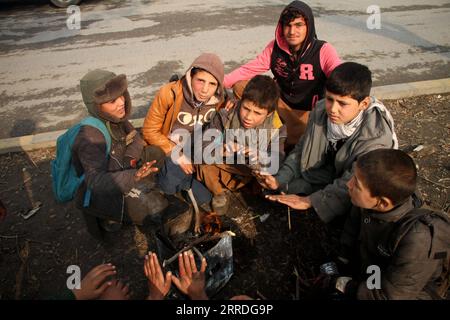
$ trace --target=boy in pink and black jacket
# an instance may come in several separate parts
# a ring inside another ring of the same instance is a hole
[[[268,44],[261,54],[251,61],[226,75],[224,81],[224,87],[233,89],[235,94],[239,99],[248,80],[257,75],[271,70],[280,88],[280,97],[278,105],[278,111],[288,130],[287,145],[295,145],[305,130],[310,110],[315,106],[316,102],[324,97],[324,87],[326,79],[336,66],[341,63],[336,51],[332,45],[324,41],[317,39],[314,22],[314,18],[311,8],[302,1],[293,1],[282,11],[275,33],[275,39]]]

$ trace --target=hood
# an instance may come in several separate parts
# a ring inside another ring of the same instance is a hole
[[[183,91],[185,99],[191,106],[194,106],[194,99],[191,82],[191,70],[194,68],[200,68],[208,72],[213,75],[218,82],[218,87],[216,92],[205,105],[210,105],[217,104],[224,100],[224,89],[223,85],[224,77],[224,67],[223,63],[219,57],[215,54],[211,53],[204,53],[197,57],[188,69],[185,75],[182,80],[183,86]]]
[[[90,115],[103,120],[117,123],[125,121],[129,116],[131,112],[131,99],[127,89],[128,85],[125,74],[117,75],[109,71],[96,69],[98,70],[88,72],[80,81],[80,88],[83,100]],[[125,101],[125,117],[118,119],[102,112],[99,107],[103,103],[114,100],[123,94]]]
[[[392,141],[394,150],[399,148],[398,140],[397,136],[395,132],[394,120],[389,110],[385,107],[383,103],[374,97],[370,96],[371,101],[369,106],[364,112],[366,115],[370,112],[377,112],[384,118],[388,125],[392,133]],[[366,121],[365,121],[361,130],[361,137],[378,137],[386,130],[382,122],[378,121],[378,117],[371,117],[372,122],[368,122],[367,118],[369,117],[365,116]]]
[[[311,8],[305,3],[301,1],[293,1],[283,9],[278,22],[275,33],[275,38],[278,46],[287,53],[291,54],[289,50],[289,46],[284,38],[283,33],[283,29],[281,21],[281,17],[284,11],[289,8],[294,8],[300,11],[304,17],[307,25],[307,35],[300,49],[299,56],[303,56],[312,43],[317,40],[317,37],[315,28],[314,17]]]

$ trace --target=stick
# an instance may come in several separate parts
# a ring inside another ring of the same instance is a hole
[[[199,238],[193,241],[193,242],[176,253],[170,258],[168,260],[164,260],[162,266],[164,267],[169,264],[176,260],[179,255],[180,254],[185,251],[190,249],[194,246],[202,242],[211,236],[209,234],[205,234]]]
[[[19,183],[14,186],[4,190],[0,191],[0,195],[2,193],[5,193],[16,189],[19,188],[26,183],[31,180],[31,177],[28,178],[23,181],[24,182]]]
[[[37,165],[28,152],[25,151],[26,157],[27,155],[28,160],[30,160],[30,161],[39,172],[42,172]]]
[[[289,231],[291,231],[291,220],[290,207],[288,207],[288,223]]]
[[[266,297],[257,290],[256,293],[262,300],[268,300]]]
[[[25,240],[25,244],[22,249],[18,248],[19,252],[18,253],[20,258],[22,262],[18,272],[16,275],[16,284],[15,299],[20,301],[20,297],[22,292],[22,286],[24,275],[25,270],[27,263],[30,249],[29,248],[29,242]]]
[[[192,250],[199,256],[200,260],[203,260],[203,256],[201,252],[194,246],[193,245]]]
[[[18,240],[18,239],[26,236],[26,234],[21,234],[23,235],[18,234],[16,235],[10,235],[12,236],[6,235],[0,235],[0,239],[16,239],[17,242]],[[38,243],[45,245],[50,245],[52,246],[53,244],[49,242],[45,242],[28,238],[25,238],[26,243],[27,242],[31,242]]]
[[[5,239],[18,239],[16,238],[20,237],[25,235],[20,235],[8,236],[0,235],[0,238]]]
[[[194,231],[196,234],[200,233],[201,223],[201,217],[197,202],[193,193],[192,189],[190,188],[191,189],[187,190],[188,195],[193,205],[195,217],[194,215],[195,222],[194,220],[194,224],[195,223],[194,227]]]
[[[288,223],[289,231],[291,231],[291,219],[290,208],[288,205]],[[288,184],[286,184],[286,191],[288,194]]]
[[[293,272],[296,277],[296,291],[295,300],[299,300],[300,292],[299,283],[299,279],[300,277],[296,267],[294,265],[294,272]]]
[[[418,176],[425,180],[431,183],[444,188],[447,189],[449,189],[450,187],[448,186],[446,186],[442,184],[440,184],[427,178],[427,177],[420,175]]]
[[[179,254],[192,248],[196,245],[202,242],[212,241],[213,240],[224,237],[225,235],[229,235],[234,236],[234,234],[228,231],[219,234],[216,234],[212,235],[206,234],[195,240],[190,244],[186,246],[175,254],[170,258],[166,260],[164,260],[162,266],[164,267],[167,265],[171,263],[178,258]]]
[[[246,206],[246,205],[234,192],[230,192],[233,197],[238,201],[243,208],[244,209],[246,209],[247,206],[247,211],[248,209],[248,205]]]

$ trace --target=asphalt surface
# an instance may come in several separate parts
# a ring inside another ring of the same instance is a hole
[[[81,30],[69,30],[66,23],[70,16],[65,9],[57,9],[40,0],[8,5],[0,4],[0,138],[5,138],[63,129],[75,123],[86,114],[78,87],[79,79],[90,70],[102,68],[128,75],[134,108],[133,118],[144,117],[157,89],[175,73],[182,74],[196,56],[205,51],[215,52],[222,57],[227,72],[255,57],[273,37],[276,22],[282,9],[289,1],[262,0],[158,1],[129,0],[117,1],[85,0],[81,6]],[[360,62],[369,66],[373,72],[375,85],[382,85],[450,77],[450,2],[405,0],[391,1],[377,0],[381,13],[381,29],[369,29],[366,22],[370,15],[366,11],[373,1],[339,1],[323,0],[310,2],[316,17],[316,26],[318,37],[333,44],[343,60]]]

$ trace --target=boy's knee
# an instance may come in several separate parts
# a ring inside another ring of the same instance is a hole
[[[171,171],[164,170],[164,167],[163,170],[157,174],[158,184],[161,190],[166,194],[175,194],[177,191],[177,185],[174,180],[176,180],[168,173]]]
[[[154,160],[156,160],[156,162],[154,166],[161,170],[161,169],[164,165],[165,160],[166,156],[164,152],[161,148],[157,146],[150,145],[144,147],[141,158],[142,158],[142,161],[146,162],[150,162]]]
[[[190,181],[191,177],[185,174],[180,167],[171,160],[170,157],[166,157],[164,161],[164,165],[162,167],[160,171],[157,175],[158,183],[162,191],[167,194],[174,194],[180,190],[186,184]]]
[[[192,180],[192,189],[197,202],[200,205],[211,202],[212,198],[212,194],[203,184],[196,180]]]

